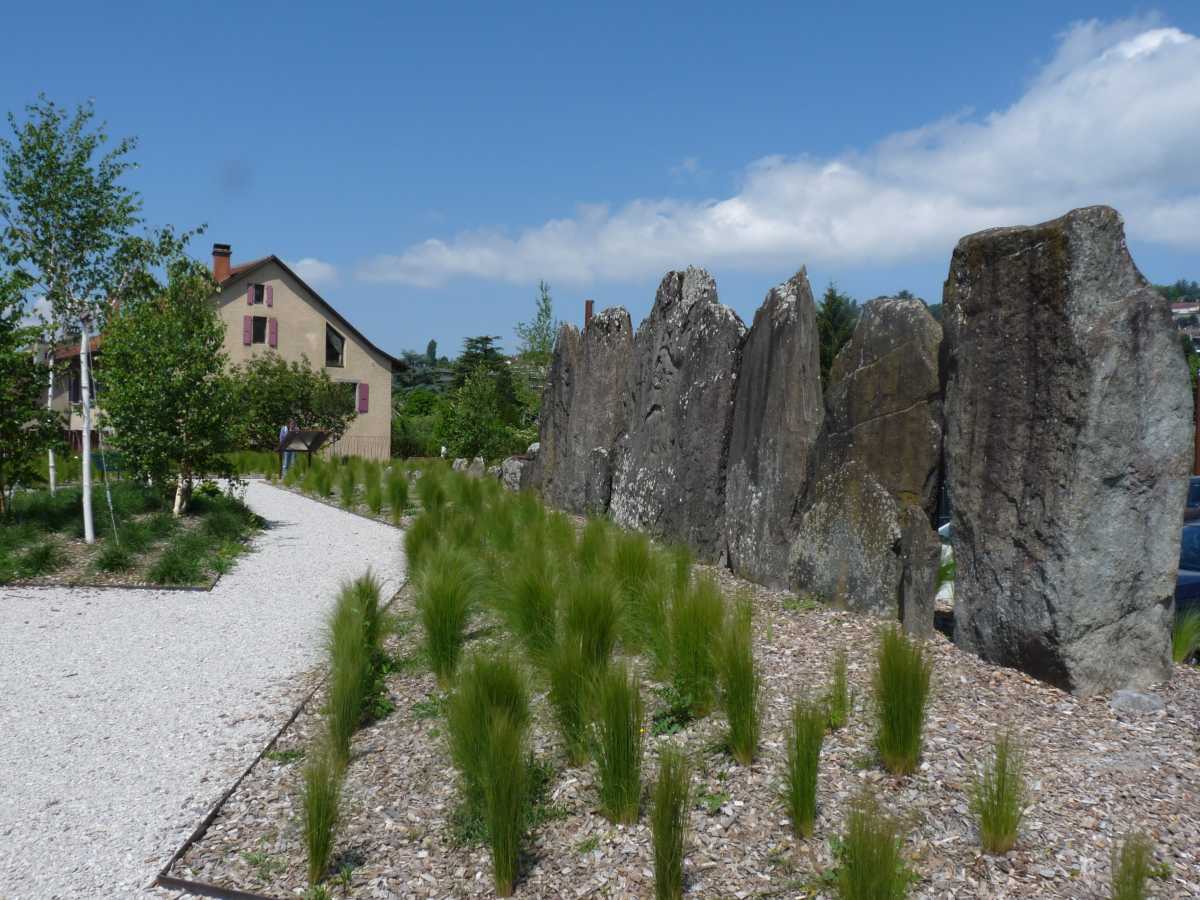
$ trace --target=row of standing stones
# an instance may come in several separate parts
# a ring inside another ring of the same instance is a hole
[[[1081,695],[1146,685],[1168,679],[1178,540],[1192,450],[1192,400],[1186,366],[1168,307],[1132,263],[1118,212],[1090,206],[1041,225],[987,230],[960,239],[952,255],[940,325],[919,299],[880,298],[869,302],[822,390],[815,305],[805,270],[768,293],[750,328],[718,300],[714,280],[700,268],[665,275],[652,309],[635,333],[624,308],[606,309],[579,329],[561,327],[543,399],[537,454],[504,462],[504,482],[537,489],[548,504],[577,513],[608,515],[620,525],[688,544],[700,557],[758,583],[813,594],[851,609],[898,621],[917,636],[932,631],[940,545],[933,524],[943,484],[951,501],[956,565],[954,639],[964,649]]]

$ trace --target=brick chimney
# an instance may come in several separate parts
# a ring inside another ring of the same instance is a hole
[[[214,243],[212,250],[212,271],[214,279],[220,284],[229,278],[231,265],[231,244]]]

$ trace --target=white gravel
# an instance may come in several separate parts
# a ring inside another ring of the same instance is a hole
[[[75,589],[0,589],[0,898],[141,897],[157,871],[281,725],[298,699],[301,675],[320,663],[323,619],[341,581],[374,569],[389,596],[402,584],[404,565],[399,531],[255,481],[247,490],[247,503],[271,524],[248,555],[208,593]]]

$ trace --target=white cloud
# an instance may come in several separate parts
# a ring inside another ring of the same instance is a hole
[[[311,257],[306,257],[293,262],[288,263],[295,273],[312,287],[327,286],[336,284],[338,280],[338,273],[336,268],[333,264]]]
[[[570,283],[643,277],[691,263],[749,269],[806,263],[892,263],[947,255],[957,237],[990,226],[1035,222],[1083,205],[1106,202],[1124,212],[1131,237],[1200,250],[1200,40],[1175,29],[1140,20],[1112,23],[1084,22],[1059,35],[1058,50],[1012,106],[980,116],[962,112],[910,131],[889,135],[868,150],[825,159],[771,156],[747,165],[736,195],[704,202],[644,198],[614,210],[599,204],[580,208],[575,214],[514,233],[496,227],[463,232],[446,241],[431,239],[367,261],[358,272],[362,279],[434,286],[459,277],[529,283],[540,277]]]

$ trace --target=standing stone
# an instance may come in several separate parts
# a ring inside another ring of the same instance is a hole
[[[941,328],[920,299],[880,298],[866,303],[852,337],[834,360],[825,397],[824,431],[812,453],[812,480],[799,506],[789,564],[793,586],[849,608],[900,622],[913,635],[931,633],[939,554],[938,538],[931,524],[937,501],[942,443],[939,361]]]
[[[788,551],[792,534],[791,519],[806,483],[809,453],[819,434],[824,416],[815,305],[804,268],[789,281],[772,289],[757,312],[743,348],[734,398],[725,495],[725,528],[730,567],[741,576],[776,588],[788,584]]]
[[[581,335],[572,325],[561,328],[545,389],[539,432],[539,447],[528,479],[539,486],[547,503],[576,513],[603,513],[607,508],[607,489],[601,497],[594,490],[594,455],[598,449],[608,455],[626,427],[622,400],[626,376],[632,360],[633,336],[629,314],[621,307],[605,309],[590,319]]]
[[[617,447],[613,472],[610,511],[617,524],[647,531],[657,537],[685,542],[703,559],[716,560],[725,546],[723,523],[727,445],[733,405],[734,386],[745,328],[735,312],[719,303],[714,280],[702,269],[690,268],[685,272],[669,272],[661,282],[650,315],[638,328],[633,347],[633,363],[625,389],[625,419],[628,431]]]
[[[1192,408],[1188,371],[1167,304],[1147,283],[1129,256],[1120,215],[1109,207],[1089,207],[1037,226],[995,229],[964,237],[954,250],[944,296],[947,353],[946,466],[953,513],[956,568],[956,643],[995,663],[1013,667],[1083,695],[1166,680],[1171,671],[1169,651],[1180,526],[1190,464]]]

